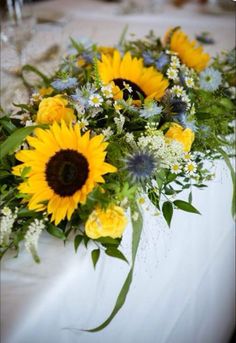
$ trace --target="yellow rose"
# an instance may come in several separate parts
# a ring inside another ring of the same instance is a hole
[[[85,225],[85,231],[88,237],[93,239],[97,239],[101,237],[107,237],[116,238],[121,237],[123,233],[128,221],[126,217],[122,208],[118,206],[111,206],[104,210],[99,208],[99,207],[94,210],[90,215]]]
[[[57,95],[53,97],[49,97],[45,98],[40,102],[36,120],[38,123],[45,124],[53,123],[55,121],[59,122],[63,119],[66,123],[70,123],[71,121],[75,119],[74,110],[68,107],[65,107],[68,105],[68,101],[60,95]]]
[[[191,148],[192,144],[194,140],[195,136],[194,132],[191,129],[187,128],[185,129],[180,125],[176,123],[172,123],[168,131],[166,132],[165,137],[176,140],[177,141],[183,144],[184,150],[185,152],[189,152]]]

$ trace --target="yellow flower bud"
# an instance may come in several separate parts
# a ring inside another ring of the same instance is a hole
[[[39,93],[41,96],[50,95],[52,94],[53,90],[53,88],[51,87],[43,87],[39,89]]]
[[[60,95],[57,95],[53,97],[49,97],[45,98],[40,102],[36,120],[38,123],[45,124],[49,124],[54,122],[55,121],[59,122],[63,119],[66,123],[70,123],[71,121],[75,119],[74,111],[72,108],[66,107],[68,105],[68,101]]]
[[[176,123],[172,123],[168,131],[166,132],[165,137],[176,140],[177,141],[183,144],[183,148],[185,152],[189,152],[190,150],[195,137],[195,135],[193,131],[189,128],[184,129],[182,126]]]
[[[123,233],[128,221],[122,208],[118,206],[110,206],[105,210],[98,207],[91,213],[85,225],[85,231],[88,237],[93,239],[97,239],[101,237],[107,237],[116,238],[121,237]]]

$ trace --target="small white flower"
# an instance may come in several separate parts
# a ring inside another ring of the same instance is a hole
[[[99,94],[95,93],[91,95],[90,96],[88,102],[91,106],[98,108],[102,104],[103,100],[101,96]]]
[[[130,132],[126,133],[125,138],[127,143],[130,143],[134,141],[134,137],[133,133],[128,133]]]
[[[133,91],[131,86],[127,83],[124,81],[123,82],[124,89],[126,89],[129,93],[133,93],[131,92]]]
[[[116,101],[114,103],[114,108],[117,113],[120,113],[121,110],[125,108],[124,107],[120,102]]]
[[[176,163],[172,165],[171,168],[170,167],[172,173],[176,174],[180,173],[182,168],[181,167],[179,163]]]
[[[39,258],[37,252],[38,240],[40,235],[42,231],[45,227],[44,221],[43,220],[35,219],[29,226],[25,236],[25,247],[28,252],[32,254],[33,257],[36,262],[39,262]]]
[[[104,97],[108,99],[113,97],[112,89],[112,85],[111,84],[107,84],[109,85],[103,86],[101,87],[101,91]]]
[[[185,82],[187,86],[187,87],[192,88],[194,87],[194,81],[192,77],[185,77]]]
[[[15,212],[12,212],[10,208],[5,206],[2,210],[2,215],[3,215],[0,220],[0,245],[8,245],[11,232],[12,232],[13,225],[17,217],[17,209],[15,209]]]
[[[92,107],[94,108],[89,108],[89,114],[91,117],[92,118],[96,117],[97,114],[101,112],[102,112],[103,108],[102,110],[102,107]]]
[[[125,122],[125,117],[121,114],[120,113],[119,117],[114,118],[114,121],[117,127],[117,133],[121,133]]]
[[[172,87],[171,92],[173,94],[177,97],[180,98],[184,96],[185,94],[186,96],[186,93],[183,87],[178,85],[176,85]]]
[[[122,207],[125,207],[128,203],[128,199],[126,196],[120,203],[121,208]]]
[[[155,102],[151,101],[148,102],[144,104],[144,108],[140,110],[140,116],[145,118],[149,118],[155,115],[159,115],[162,111],[163,107],[162,106],[158,106]]]
[[[41,101],[42,100],[42,96],[39,94],[41,93],[35,92],[31,95],[30,102],[31,104],[37,102]]]
[[[10,216],[12,212],[10,208],[6,206],[2,209],[2,214],[5,216]]]
[[[106,141],[107,140],[114,134],[114,131],[110,128],[112,127],[108,127],[108,128],[102,130],[102,134],[104,135]]]
[[[25,125],[26,127],[31,126],[33,125],[33,121],[31,120],[26,120]]]
[[[192,157],[191,153],[188,152],[184,154],[183,158],[186,160],[191,160],[192,158]]]
[[[189,161],[184,168],[185,172],[189,175],[194,176],[196,172],[197,168],[197,166],[195,162],[191,161]]]
[[[79,116],[80,115],[84,115],[85,111],[85,109],[84,105],[83,105],[79,103],[77,103],[76,105],[75,103],[75,108]]]
[[[86,129],[89,124],[88,120],[85,118],[81,118],[81,119],[77,121],[80,127],[80,128],[83,132],[87,130]]]
[[[176,56],[171,56],[171,62],[170,64],[171,68],[176,69],[180,67],[180,61],[178,57]]]
[[[185,102],[187,106],[187,109],[190,109],[191,105],[191,101],[188,95],[184,92],[181,98],[183,102]]]
[[[135,221],[137,221],[139,217],[139,213],[138,212],[134,212],[133,216],[132,214],[132,219]]]
[[[169,69],[168,67],[167,74],[168,78],[172,80],[177,80],[178,78],[178,71],[175,69],[171,67]]]
[[[173,55],[177,56],[179,54],[173,51],[171,51],[167,49],[166,48],[165,53],[169,55]]]

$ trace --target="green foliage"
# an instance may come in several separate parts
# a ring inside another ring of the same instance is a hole
[[[91,255],[94,267],[95,268],[100,256],[100,249],[94,249],[91,253]]]
[[[105,253],[109,256],[117,258],[122,260],[128,263],[128,261],[122,252],[115,247],[108,247],[105,251]]]
[[[173,202],[174,204],[177,208],[187,212],[195,213],[196,214],[200,214],[200,212],[191,204],[185,201],[181,200],[176,200]]]
[[[163,215],[168,225],[170,226],[172,217],[173,215],[173,206],[171,202],[169,201],[167,201],[163,203],[162,209]]]
[[[48,233],[49,233],[53,236],[62,240],[65,240],[66,238],[65,233],[58,227],[50,223],[49,223],[47,227],[47,229]]]

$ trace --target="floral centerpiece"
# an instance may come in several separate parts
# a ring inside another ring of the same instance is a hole
[[[98,331],[106,326],[123,305],[131,283],[135,259],[142,228],[142,213],[140,206],[147,196],[170,227],[174,209],[200,214],[193,204],[192,187],[206,187],[205,182],[212,178],[211,170],[205,168],[204,161],[223,157],[234,176],[229,157],[231,152],[235,103],[234,94],[235,79],[234,72],[234,50],[212,59],[195,41],[190,40],[180,28],[170,29],[162,41],[151,32],[145,39],[128,41],[122,39],[116,47],[103,47],[87,41],[78,43],[71,38],[71,47],[55,74],[49,77],[34,67],[27,65],[23,67],[22,76],[27,86],[26,71],[34,71],[42,80],[32,89],[29,104],[14,104],[18,110],[8,115],[2,108],[1,127],[1,229],[0,233],[1,257],[10,249],[21,250],[22,241],[37,263],[39,259],[37,251],[38,240],[43,230],[65,242],[72,237],[76,251],[81,243],[95,242],[91,253],[94,266],[98,263],[101,250],[110,256],[128,261],[119,248],[127,224],[130,217],[133,225],[132,257],[131,268],[111,315],[101,326],[89,331]],[[178,199],[178,194],[187,189],[190,193],[187,200]]]

